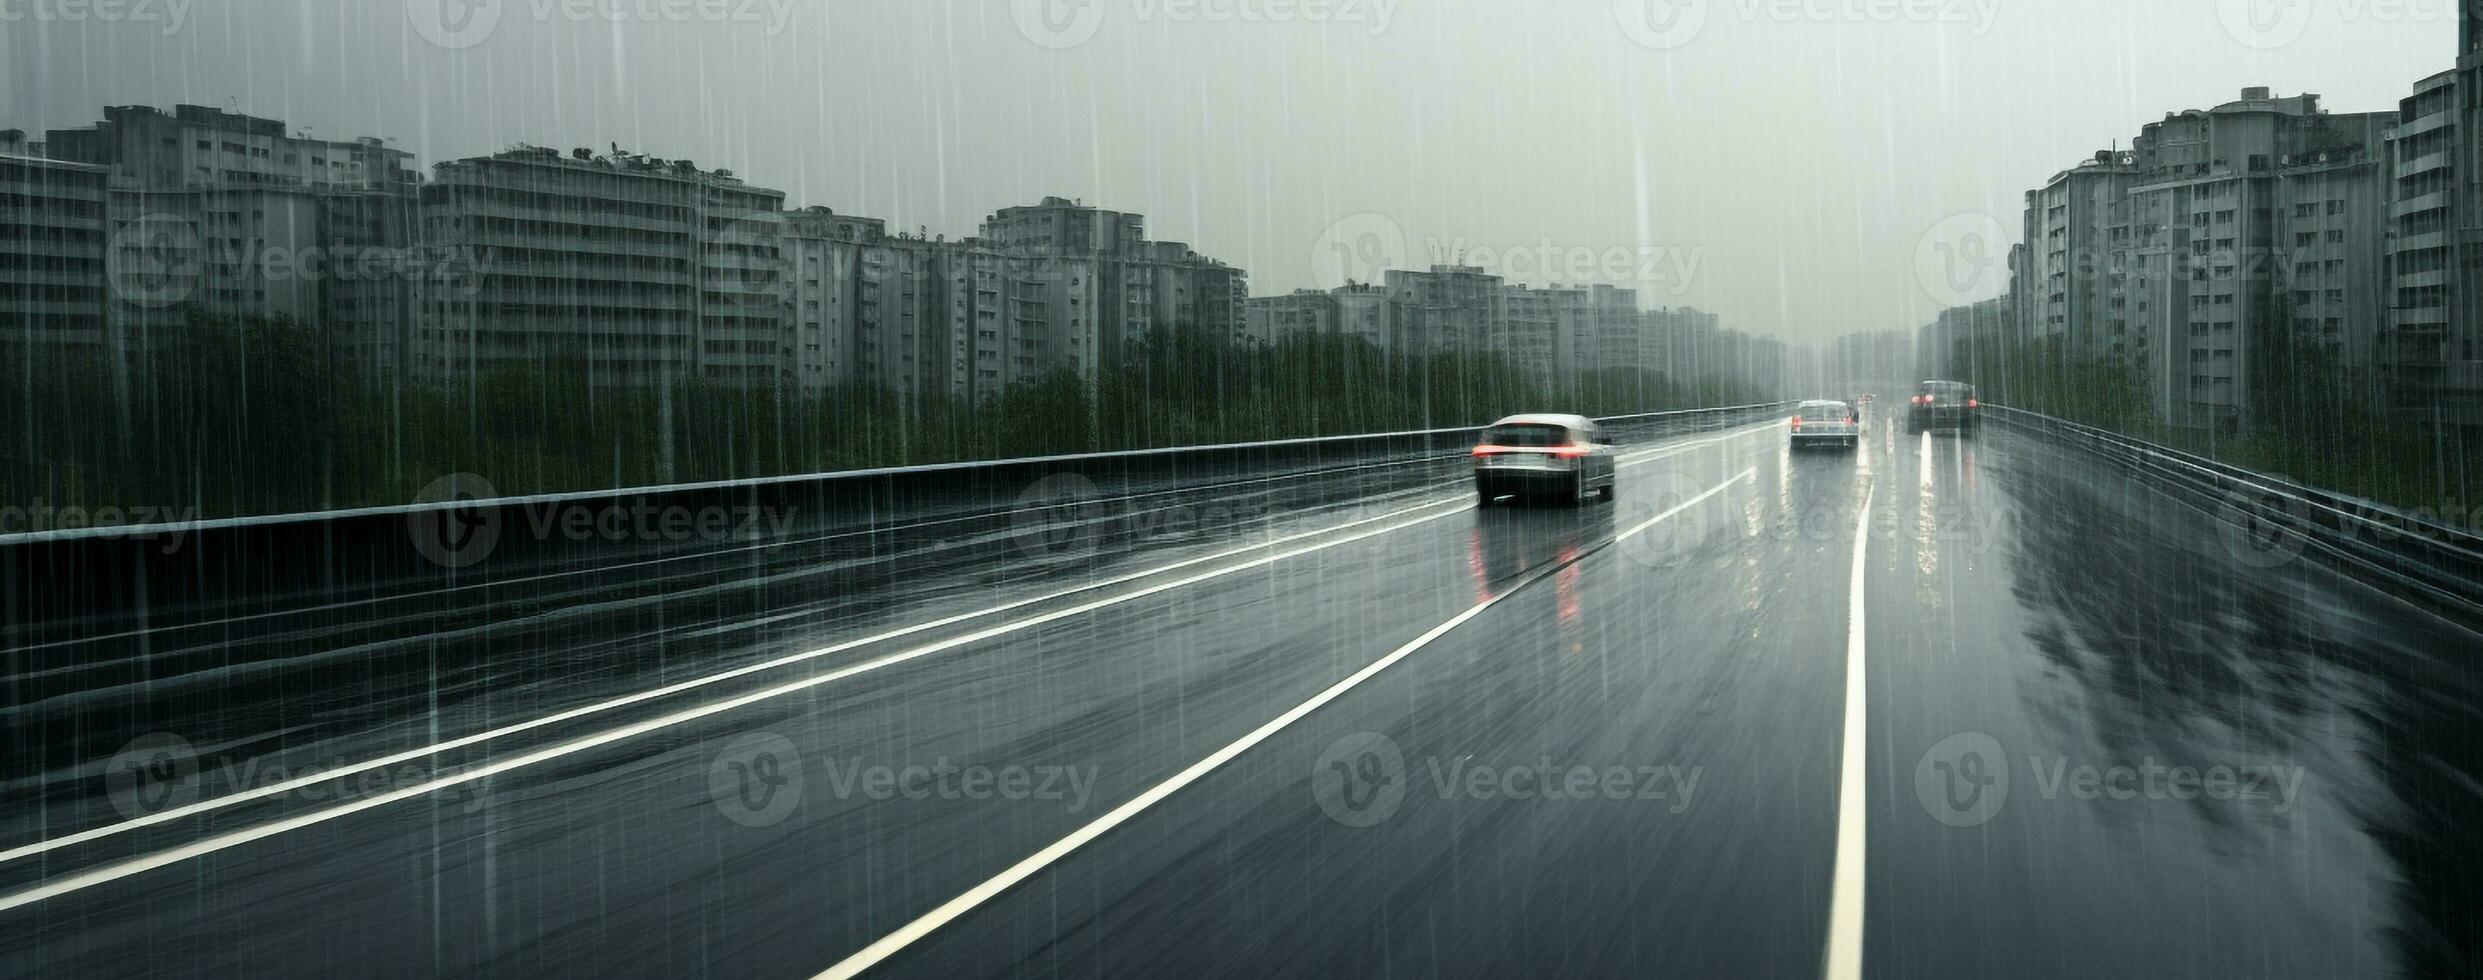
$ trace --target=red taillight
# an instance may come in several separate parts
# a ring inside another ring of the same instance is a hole
[[[1970,398],[1967,403],[1967,407],[1970,409],[1979,408],[1979,400]]]
[[[1791,418],[1791,428],[1797,430],[1802,426],[1802,418],[1798,415]]]
[[[1570,445],[1555,447],[1510,447],[1485,444],[1476,446],[1472,451],[1472,455],[1477,458],[1517,453],[1541,453],[1564,458],[1577,458],[1586,456],[1592,452],[1592,446]]]

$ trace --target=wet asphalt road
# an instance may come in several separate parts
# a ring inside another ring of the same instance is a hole
[[[1826,958],[1840,825],[1859,830],[1862,971],[1879,976],[2471,975],[2478,967],[2478,638],[2308,564],[2254,551],[2195,508],[2097,476],[2089,461],[2001,427],[1965,439],[1875,425],[1859,453],[1789,453],[1777,425],[1636,446],[1615,506],[1474,511],[1463,485],[1320,505],[1227,531],[1206,520],[1094,557],[1075,538],[1020,537],[1011,554],[965,567],[927,567],[834,601],[776,611],[762,632],[738,606],[663,617],[663,671],[598,671],[648,630],[642,606],[622,626],[576,611],[497,655],[557,662],[406,717],[260,759],[191,739],[189,765],[91,780],[94,799],[13,815],[1,880],[0,975],[815,975],[896,934],[917,937],[870,963],[886,976],[1820,975]],[[310,774],[714,673],[814,652],[818,655],[324,782]],[[1838,810],[1858,540],[1862,553],[1863,807]],[[304,785],[201,812],[162,809],[298,777]],[[406,692],[454,686],[435,673],[373,683]],[[27,854],[21,845],[101,828],[112,833]]]

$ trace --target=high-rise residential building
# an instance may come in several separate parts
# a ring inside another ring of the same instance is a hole
[[[1645,313],[1638,308],[1637,290],[1598,284],[1590,286],[1592,321],[1580,325],[1575,344],[1575,369],[1587,371],[1612,370],[1637,370],[1643,366],[1641,337],[1645,328]]]
[[[1502,278],[1477,267],[1435,264],[1426,271],[1388,270],[1385,276],[1386,289],[1404,299],[1413,322],[1411,353],[1430,353],[1450,351],[1483,352],[1500,348],[1494,333],[1507,321],[1502,308]]]
[[[854,377],[853,353],[858,322],[863,248],[886,237],[884,220],[843,216],[824,208],[811,208],[786,214],[780,253],[784,261],[791,354],[790,368],[796,388],[813,393],[850,383]]]
[[[1244,336],[1249,343],[1271,345],[1296,335],[1326,335],[1340,332],[1341,306],[1337,298],[1326,291],[1315,289],[1298,289],[1289,294],[1251,298],[1247,301]]]
[[[1123,321],[1110,334],[1128,343],[1162,330],[1192,330],[1217,343],[1231,343],[1246,331],[1247,278],[1238,270],[1206,257],[1178,242],[1143,242],[1125,251],[1117,263],[1124,296],[1130,300]]]
[[[772,384],[791,371],[790,292],[784,283],[782,192],[748,186],[728,172],[619,152],[606,155],[521,147],[491,156],[442,163],[421,195],[423,227],[428,246],[475,256],[480,270],[469,288],[435,288],[424,299],[415,363],[418,373],[431,378],[467,378],[503,365],[575,364],[597,385],[674,382],[698,374],[733,385]]]
[[[2375,356],[2384,405],[2407,423],[2455,432],[2462,453],[2483,445],[2483,173],[2483,20],[2460,8],[2458,56],[2451,70],[2423,79],[2400,104],[2396,128],[2389,133],[2386,160],[2389,189],[2387,241],[2387,322]]]
[[[1499,303],[1501,320],[1489,333],[1493,340],[1492,352],[1505,356],[1521,375],[1540,388],[1552,386],[1556,380],[1570,375],[1561,369],[1562,350],[1570,346],[1562,332],[1574,329],[1580,320],[1591,318],[1591,299],[1584,289],[1534,289],[1521,284],[1503,286]]]
[[[13,379],[40,370],[53,353],[82,352],[91,355],[116,351],[105,316],[109,268],[107,264],[107,170],[102,167],[42,158],[21,136],[0,146],[0,358],[0,370]]]
[[[1354,283],[1331,290],[1300,289],[1286,295],[1248,298],[1246,304],[1245,343],[1266,345],[1277,343],[1288,337],[1304,334],[1338,334],[1356,337],[1383,354],[1404,354],[1413,321],[1405,299],[1376,284]]]
[[[2388,406],[2423,412],[2444,403],[2450,366],[2473,342],[2460,328],[2475,317],[2475,298],[2454,279],[2461,270],[2461,231],[2475,219],[2464,213],[2464,192],[2458,183],[2458,164],[2472,162],[2470,114],[2459,94],[2464,71],[2452,70],[2423,79],[2400,105],[2400,125],[2390,134],[2388,167],[2390,172],[2389,316],[2376,358]]]
[[[2139,370],[2158,414],[2173,425],[2231,433],[2246,428],[2252,403],[2250,359],[2259,330],[2281,330],[2331,347],[2344,369],[2369,376],[2375,369],[2383,301],[2383,139],[2397,113],[2333,114],[2322,109],[2316,94],[2277,98],[2267,88],[2249,88],[2234,103],[2175,113],[2145,126],[2127,151],[2107,150],[2028,193],[2023,245],[2011,252],[2012,292],[2024,339],[2050,342],[2070,358],[2115,360]]]
[[[1640,363],[1645,369],[1655,371],[1678,383],[1693,383],[1701,379],[1721,376],[1728,366],[1721,349],[1722,329],[1717,315],[1685,307],[1652,310],[1647,314],[1640,344]]]
[[[1366,283],[1350,283],[1332,290],[1329,294],[1337,304],[1337,329],[1341,333],[1359,338],[1385,355],[1408,356],[1421,353],[1416,345],[1414,315],[1405,298],[1378,284]]]
[[[374,137],[339,142],[288,133],[282,121],[183,104],[168,112],[145,106],[112,106],[94,127],[50,131],[45,142],[53,156],[103,167],[110,173],[109,214],[116,265],[134,270],[133,286],[115,288],[106,314],[124,350],[144,349],[160,331],[180,327],[193,308],[215,316],[280,316],[321,329],[340,358],[380,377],[396,375],[412,325],[418,278],[446,267],[417,252],[414,195],[421,180],[408,153]]]
[[[2297,330],[2316,322],[2308,336],[2332,336],[2341,356],[2370,350],[2379,324],[2376,224],[2379,170],[2371,165],[2395,113],[2332,114],[2321,109],[2315,94],[2276,99],[2266,88],[2251,88],[2237,102],[2174,114],[2145,127],[2133,146],[2137,181],[2130,189],[2129,236],[2133,282],[2121,295],[2143,348],[2137,353],[2158,414],[2172,425],[2231,434],[2248,427],[2252,402],[2250,357],[2257,331],[2284,328],[2290,315]],[[2307,309],[2293,301],[2309,289]]]
[[[1914,349],[1914,381],[1958,378],[1971,364],[2007,351],[2015,343],[2019,326],[2012,295],[1942,310],[1933,323],[1920,329]]]
[[[965,400],[989,399],[1011,386],[1031,382],[1055,371],[1075,372],[1091,380],[1093,339],[1090,299],[1094,262],[1001,249],[986,241],[971,239],[962,242],[936,243],[930,257],[940,269],[945,316],[934,321],[933,328],[949,353],[946,364],[934,364],[932,383],[953,397]]]
[[[2125,199],[2135,169],[2115,151],[2099,151],[2093,158],[2050,179],[2045,186],[2027,193],[2024,234],[2031,266],[2021,284],[2031,299],[2034,336],[2053,338],[2080,356],[2097,356],[2128,340],[2125,324],[2116,332],[2108,293],[2118,284],[2112,259],[2127,243],[2115,231],[2126,228]]]
[[[860,256],[852,363],[854,380],[885,389],[909,406],[938,388],[926,376],[928,366],[945,360],[947,353],[933,324],[944,316],[941,298],[943,287],[937,244],[925,238],[899,235],[864,244]]]
[[[986,217],[978,236],[996,248],[1042,254],[1119,255],[1136,252],[1145,242],[1145,221],[1143,215],[1102,210],[1071,199],[1047,196],[1037,205],[1005,207]]]
[[[986,218],[976,238],[987,247],[1040,265],[1057,264],[1061,275],[1080,279],[1073,292],[1093,294],[1101,305],[1082,305],[1072,311],[1085,347],[1064,361],[1086,364],[1118,363],[1129,346],[1160,330],[1191,329],[1227,343],[1247,333],[1247,273],[1203,256],[1181,243],[1147,241],[1143,215],[1102,210],[1071,199],[1049,196],[1036,205],[1003,208]],[[1092,366],[1080,372],[1092,379]]]

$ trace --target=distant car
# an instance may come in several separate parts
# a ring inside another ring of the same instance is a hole
[[[1472,455],[1479,505],[1487,507],[1503,496],[1515,496],[1522,500],[1542,498],[1573,505],[1592,496],[1608,502],[1617,495],[1617,468],[1613,448],[1598,425],[1581,415],[1515,415],[1488,426]]]
[[[1858,446],[1861,433],[1859,410],[1850,403],[1833,400],[1811,400],[1800,403],[1790,421],[1790,445],[1795,449],[1818,446],[1852,450]]]
[[[1980,405],[1974,386],[1959,382],[1934,380],[1921,383],[1908,408],[1906,423],[1908,434],[1918,434],[1940,428],[1969,434],[1979,426]]]

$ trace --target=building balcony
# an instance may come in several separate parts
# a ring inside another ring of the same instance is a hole
[[[0,227],[31,227],[93,231],[100,234],[106,225],[106,217],[99,204],[91,215],[69,214],[58,208],[32,207],[14,207],[0,208]]]
[[[609,288],[613,286],[672,288],[687,288],[699,281],[688,270],[655,270],[576,261],[523,262],[494,260],[484,264],[478,271],[497,280],[519,278],[562,281],[576,284],[577,288]]]
[[[14,254],[60,258],[89,260],[100,266],[107,260],[107,245],[100,239],[91,243],[15,240],[0,237]]]
[[[2448,168],[2450,164],[2449,154],[2445,151],[2435,151],[2400,163],[2394,170],[2395,179],[2403,179]]]
[[[2391,252],[2404,253],[2447,247],[2451,242],[2446,232],[2432,232],[2423,234],[2403,236],[2396,240],[2391,248]]]
[[[2443,190],[2423,194],[2392,203],[2390,210],[2391,218],[2401,219],[2411,215],[2436,210],[2443,210],[2449,207],[2451,199],[2448,191]]]
[[[2402,123],[2393,130],[2394,137],[2401,140],[2436,131],[2449,126],[2455,115],[2447,111],[2437,111]]]
[[[5,278],[9,285],[59,286],[89,288],[100,291],[105,285],[106,280],[105,269],[101,263],[96,263],[89,268],[60,270],[21,270],[8,273]]]

